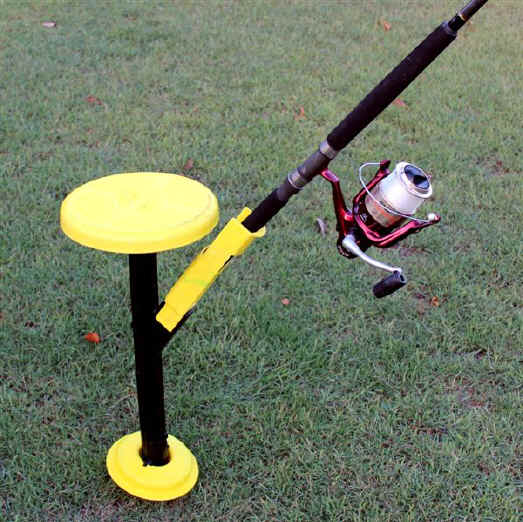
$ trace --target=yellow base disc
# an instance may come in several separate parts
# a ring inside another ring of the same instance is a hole
[[[142,445],[141,432],[139,431],[123,437],[114,443],[107,454],[106,463],[109,474],[116,484],[130,494],[147,500],[160,501],[172,500],[188,493],[194,486],[198,477],[198,466],[195,458],[190,451],[181,441],[170,435],[168,437],[170,461],[162,466],[145,466],[139,453]]]

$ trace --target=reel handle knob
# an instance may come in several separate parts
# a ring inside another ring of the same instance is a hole
[[[399,271],[394,271],[393,273],[374,285],[373,290],[374,296],[377,298],[381,298],[391,294],[402,287],[407,283],[406,277]]]

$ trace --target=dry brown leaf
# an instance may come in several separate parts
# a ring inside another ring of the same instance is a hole
[[[305,118],[305,111],[303,106],[299,107],[299,111],[298,114],[295,115],[295,120],[297,120]]]
[[[390,23],[387,21],[383,19],[380,19],[380,24],[385,31],[389,31],[391,28],[392,27]]]
[[[437,296],[433,296],[430,301],[430,303],[431,305],[436,307],[440,306],[440,302],[438,297]]]
[[[478,465],[478,469],[482,472],[487,475],[491,475],[491,471],[486,464],[485,464],[481,462]]]
[[[100,343],[101,340],[99,334],[95,332],[88,332],[84,337],[86,340],[92,343],[96,344]]]
[[[322,236],[325,236],[327,232],[327,226],[326,222],[322,219],[321,218],[317,218],[316,221],[319,231]]]
[[[89,104],[94,105],[102,105],[102,101],[98,98],[92,95],[90,95],[86,97],[86,100]]]
[[[392,102],[394,106],[395,105],[401,107],[408,107],[408,106],[402,99],[398,98]]]
[[[189,158],[183,167],[184,172],[185,171],[188,171],[192,169],[194,167],[194,163],[193,159]]]

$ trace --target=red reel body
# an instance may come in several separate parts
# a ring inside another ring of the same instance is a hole
[[[321,172],[321,176],[332,184],[334,208],[337,222],[337,229],[339,233],[338,244],[340,245],[344,238],[350,234],[356,235],[356,240],[361,249],[365,250],[371,246],[375,246],[379,248],[386,248],[392,246],[412,233],[417,233],[422,229],[439,222],[441,218],[438,214],[430,221],[413,219],[399,227],[392,227],[386,228],[376,221],[368,211],[365,200],[368,192],[375,188],[389,174],[390,160],[385,160],[379,163],[379,168],[374,177],[353,199],[352,211],[347,208],[341,189],[339,179],[334,173],[327,169]],[[348,257],[355,257],[350,252]]]

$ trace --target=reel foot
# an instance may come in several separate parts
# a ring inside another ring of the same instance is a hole
[[[134,496],[153,501],[166,501],[180,497],[188,493],[195,486],[198,476],[198,465],[196,459],[187,447],[180,441],[171,435],[168,436],[168,440],[170,459],[168,463],[162,466],[144,465],[140,452],[142,441],[140,431],[122,437],[114,443],[107,454],[106,463],[109,474],[115,483],[124,490]]]

